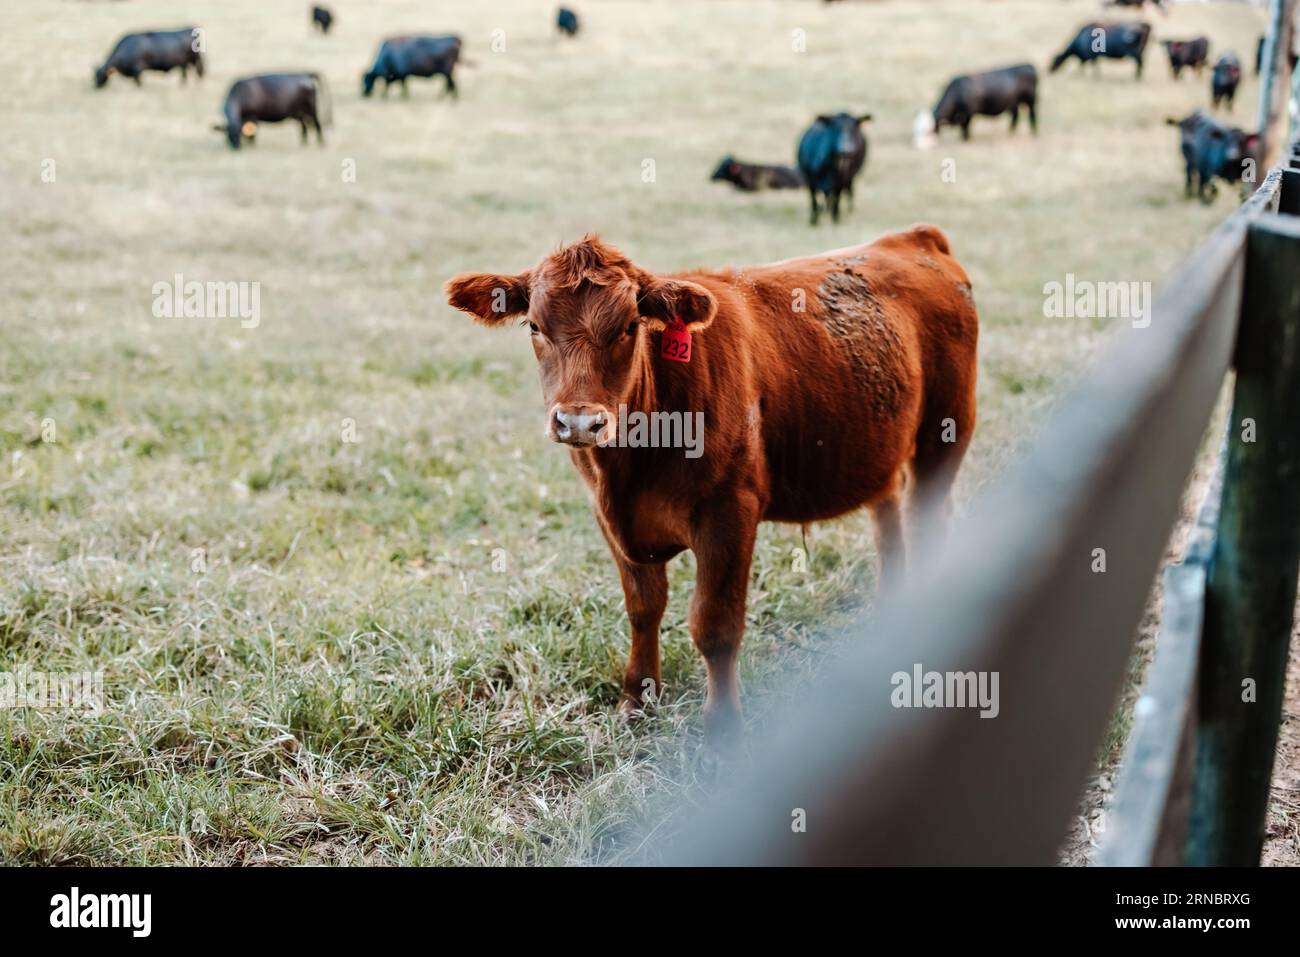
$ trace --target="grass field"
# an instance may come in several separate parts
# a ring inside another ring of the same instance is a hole
[[[1131,64],[1104,63],[1099,79],[1072,66],[1041,81],[1039,137],[978,120],[969,145],[949,130],[932,152],[909,147],[911,120],[953,74],[1029,60],[1041,67],[1099,7],[1093,2],[886,2],[585,0],[581,37],[558,43],[549,5],[523,0],[485,4],[335,1],[336,33],[310,32],[307,3],[134,1],[30,4],[0,37],[0,68],[12,92],[1,111],[0,269],[0,670],[103,671],[108,705],[99,715],[26,709],[0,712],[0,861],[12,863],[498,863],[619,860],[638,814],[671,800],[677,783],[710,772],[697,744],[703,673],[683,622],[694,564],[688,554],[669,566],[673,592],[664,628],[665,705],[630,727],[611,716],[628,639],[618,579],[567,454],[547,442],[526,332],[482,330],[444,304],[440,285],[455,271],[526,268],[559,242],[595,230],[652,270],[759,262],[855,243],[919,220],[940,224],[972,278],[982,320],[978,429],[959,488],[963,502],[994,478],[1112,331],[1110,322],[1042,318],[1043,283],[1065,277],[1156,281],[1233,206],[1227,189],[1211,207],[1183,201],[1176,136],[1163,119],[1208,102],[1208,77],[1174,82],[1154,42],[1145,79],[1135,84]],[[808,570],[797,571],[798,528],[764,526],[756,550],[742,672],[752,721],[816,662],[824,632],[852,619],[874,576],[866,515],[810,529]],[[741,196],[706,179],[721,155],[786,164],[812,115],[841,108],[873,113],[871,153],[852,215],[812,230],[802,193]],[[233,153],[211,129],[229,82],[250,72],[320,69],[335,93],[325,148],[299,146],[296,126],[263,127],[256,148]],[[410,98],[361,99],[358,80],[384,34],[455,31],[466,41],[459,103],[417,80]],[[94,91],[90,75],[123,31],[192,24],[206,28],[209,74],[198,84],[159,74]],[[154,318],[152,286],[175,277],[260,283],[261,320]],[[1251,61],[1262,14],[1237,5],[1186,6],[1152,18],[1157,39],[1201,32]],[[1253,122],[1254,78],[1244,79],[1235,122]]]

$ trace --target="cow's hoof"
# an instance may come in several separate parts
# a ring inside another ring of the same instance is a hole
[[[744,725],[742,712],[738,702],[707,702],[704,709],[704,733],[707,744],[721,752],[727,753],[737,751],[743,742]]]

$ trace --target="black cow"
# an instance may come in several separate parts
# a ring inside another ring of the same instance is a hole
[[[146,71],[168,72],[175,68],[180,67],[182,83],[186,82],[188,67],[192,65],[200,78],[204,73],[204,65],[199,42],[200,35],[197,28],[189,27],[171,31],[156,31],[128,34],[120,39],[102,66],[95,71],[95,86],[102,89],[111,74],[116,73],[134,80],[137,85],[141,85],[141,74]]]
[[[1168,12],[1166,5],[1167,0],[1109,0],[1103,6],[1114,6],[1142,8],[1146,2],[1149,2],[1160,11],[1167,16]]]
[[[963,140],[970,138],[970,123],[975,115],[996,116],[1010,111],[1012,131],[1017,128],[1021,105],[1027,107],[1031,129],[1036,133],[1036,98],[1038,77],[1036,69],[1030,63],[1013,66],[983,73],[959,76],[950,81],[930,116],[927,129],[918,128],[917,133],[935,133],[945,125],[960,126]]]
[[[865,165],[867,154],[867,142],[860,128],[861,124],[871,119],[870,113],[857,117],[845,112],[830,115],[820,115],[800,139],[797,150],[798,167],[808,186],[811,202],[811,223],[816,226],[819,214],[818,193],[824,195],[833,221],[838,223],[840,196],[847,193],[851,210],[853,195],[853,180]]]
[[[577,35],[579,28],[579,23],[577,14],[569,8],[561,7],[558,11],[556,25],[558,31],[572,37]]]
[[[313,23],[323,34],[327,34],[331,27],[334,17],[330,10],[321,6],[314,6],[312,12],[312,17]]]
[[[1167,123],[1180,128],[1180,148],[1185,166],[1185,196],[1197,195],[1205,204],[1211,202],[1217,192],[1215,177],[1231,182],[1253,182],[1253,174],[1258,169],[1260,138],[1258,133],[1248,133],[1240,129],[1223,126],[1202,111],[1198,110],[1183,119],[1168,118]]]
[[[254,145],[258,123],[297,120],[301,126],[301,142],[307,144],[309,125],[316,130],[319,145],[323,145],[322,123],[328,125],[330,121],[329,96],[323,79],[318,73],[280,73],[255,76],[238,80],[230,88],[224,104],[225,123],[214,125],[214,129],[225,133],[232,149],[239,149],[244,138]]]
[[[766,189],[789,189],[802,188],[806,182],[799,170],[786,166],[743,163],[728,155],[720,163],[711,177],[711,181],[722,181],[732,183],[739,191],[754,192]]]
[[[1241,67],[1238,57],[1233,53],[1229,52],[1222,56],[1216,63],[1213,69],[1211,81],[1212,105],[1216,110],[1222,101],[1226,101],[1227,109],[1232,110],[1236,90],[1241,78]]]
[[[1189,40],[1167,40],[1163,42],[1168,54],[1173,78],[1178,79],[1184,67],[1194,69],[1199,77],[1208,60],[1209,40],[1204,36],[1199,36]]]
[[[393,82],[401,82],[403,97],[409,96],[406,78],[444,76],[446,83],[445,91],[455,98],[458,94],[453,74],[460,55],[462,41],[456,35],[441,36],[405,36],[389,38],[383,41],[373,66],[363,77],[363,96],[370,96],[376,81],[381,78],[385,81],[384,96]]]
[[[1083,65],[1103,57],[1115,59],[1133,58],[1137,65],[1136,75],[1140,78],[1142,73],[1144,50],[1151,32],[1151,26],[1144,22],[1092,22],[1081,27],[1067,48],[1055,58],[1049,70],[1056,72],[1070,56],[1077,57]]]

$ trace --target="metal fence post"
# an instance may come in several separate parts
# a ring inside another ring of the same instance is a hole
[[[1201,657],[1198,735],[1186,864],[1252,866],[1259,863],[1300,566],[1300,219],[1264,216],[1249,225],[1241,323],[1234,363],[1236,375],[1221,515],[1209,582]]]

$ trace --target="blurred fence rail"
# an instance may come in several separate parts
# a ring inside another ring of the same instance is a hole
[[[846,640],[811,688],[768,722],[753,761],[700,811],[686,810],[670,846],[654,858],[680,864],[1053,864],[1128,674],[1135,634],[1179,508],[1181,496],[1229,371],[1235,372],[1232,411],[1218,469],[1181,562],[1166,570],[1162,632],[1137,711],[1101,857],[1107,864],[1240,864],[1258,862],[1300,563],[1300,181],[1299,139],[1290,144],[1255,194],[1182,263],[1154,303],[1150,327],[1129,329],[1064,401],[1020,463],[979,500],[942,548],[924,542],[902,590],[883,597],[872,621]],[[976,709],[895,707],[893,676],[925,672],[998,675],[998,714],[984,719]]]

